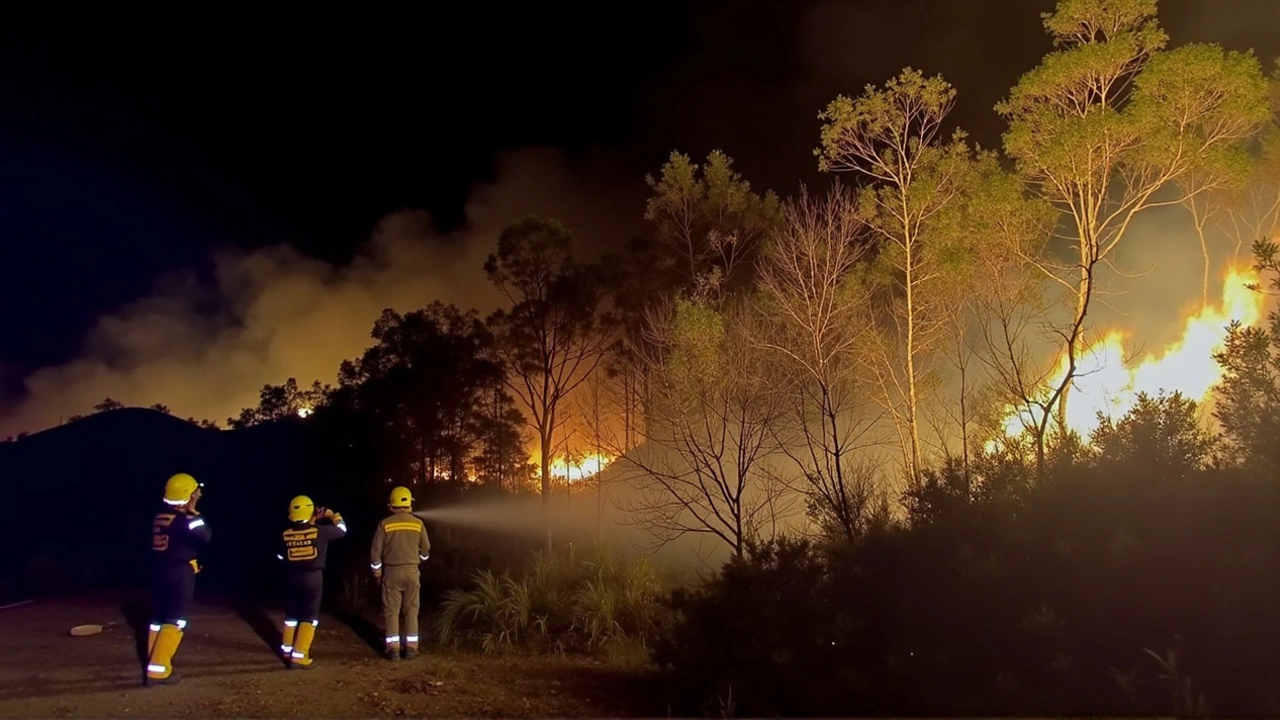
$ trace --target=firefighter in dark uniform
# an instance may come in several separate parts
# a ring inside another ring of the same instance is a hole
[[[282,533],[282,551],[277,555],[286,565],[286,602],[281,649],[286,665],[291,668],[309,669],[314,666],[310,650],[318,622],[323,584],[323,572],[329,543],[346,535],[348,526],[339,514],[329,509],[317,508],[308,496],[297,496],[289,504],[289,526]]]
[[[403,629],[404,657],[409,660],[417,656],[419,646],[420,564],[428,559],[431,548],[424,522],[411,513],[412,495],[406,487],[396,487],[391,492],[389,506],[393,514],[381,521],[375,531],[371,549],[371,565],[375,579],[380,580],[385,628],[385,654],[388,660],[399,660],[401,652],[401,612],[404,617]]]
[[[179,682],[180,676],[173,672],[172,660],[182,640],[187,622],[186,615],[192,603],[196,574],[200,571],[197,552],[211,540],[211,530],[196,508],[202,493],[201,487],[190,474],[180,473],[169,478],[164,489],[164,508],[154,516],[152,524],[152,548],[154,559],[152,583],[153,614],[148,636],[148,658],[144,684],[169,684]]]

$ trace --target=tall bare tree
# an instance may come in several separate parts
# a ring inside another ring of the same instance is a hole
[[[939,76],[928,78],[908,68],[880,88],[871,85],[856,100],[840,95],[820,115],[823,124],[818,155],[824,171],[854,171],[867,180],[858,197],[859,213],[880,242],[876,271],[871,277],[886,298],[879,337],[868,345],[877,351],[869,368],[878,380],[885,409],[893,419],[900,438],[904,469],[909,481],[917,480],[925,460],[921,432],[923,403],[928,377],[928,358],[947,329],[948,289],[954,282],[954,266],[966,262],[962,235],[936,232],[940,215],[957,200],[969,174],[972,155],[960,131],[947,140],[941,138],[942,125],[954,105],[956,91]]]
[[[540,485],[546,525],[546,544],[549,549],[553,540],[550,516],[552,456],[556,429],[564,420],[559,417],[571,392],[588,378],[600,362],[609,341],[607,323],[600,313],[601,293],[598,268],[574,261],[574,237],[560,221],[528,216],[509,225],[499,236],[497,250],[485,263],[485,273],[511,303],[510,309],[497,311],[488,320],[497,337],[497,352],[507,370],[507,385],[528,412],[527,420],[538,435],[540,454]]]
[[[1214,45],[1189,45],[1166,52],[1167,37],[1156,21],[1156,0],[1060,0],[1055,12],[1044,15],[1044,25],[1057,47],[1038,67],[1024,75],[996,110],[1010,122],[1003,145],[1030,189],[1059,208],[1066,231],[1062,234],[1074,257],[1064,264],[1035,259],[1045,276],[1065,289],[1073,310],[1058,334],[1068,371],[1045,392],[1048,411],[1038,422],[1038,436],[1046,436],[1053,417],[1065,428],[1067,396],[1076,373],[1078,355],[1088,344],[1086,321],[1100,282],[1100,271],[1109,264],[1138,214],[1148,208],[1186,201],[1186,192],[1167,197],[1157,194],[1195,170],[1207,179],[1217,175],[1213,168],[1238,161],[1238,150],[1266,119],[1266,82],[1252,54],[1229,53]]]
[[[780,491],[764,466],[774,449],[770,425],[779,416],[780,396],[771,386],[761,354],[753,351],[741,313],[722,313],[711,300],[696,298],[678,300],[669,312],[656,312],[651,320],[646,364],[651,392],[643,443],[621,461],[629,468],[638,495],[623,503],[637,524],[647,529],[660,544],[691,533],[719,538],[736,555],[742,555],[748,542],[777,518]]]
[[[802,490],[808,498],[810,514],[851,541],[864,529],[871,500],[869,477],[862,470],[866,459],[855,455],[874,444],[871,432],[883,413],[870,409],[858,382],[859,344],[867,333],[865,309],[870,300],[868,286],[861,277],[859,264],[867,258],[871,237],[850,193],[838,181],[824,198],[813,198],[803,187],[798,198],[786,205],[784,225],[765,245],[757,273],[760,290],[759,312],[767,326],[757,342],[775,356],[782,377],[795,379],[785,385],[788,422],[777,423],[780,451],[792,460],[806,481]]]

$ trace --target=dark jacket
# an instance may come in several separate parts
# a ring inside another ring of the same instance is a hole
[[[325,566],[328,544],[347,535],[347,525],[338,515],[332,522],[323,519],[319,523],[303,522],[292,522],[282,533],[281,538],[282,548],[277,557],[284,561],[289,573],[304,572],[322,570]]]
[[[164,568],[184,564],[189,564],[197,559],[199,550],[211,541],[211,530],[203,517],[198,514],[190,514],[182,510],[167,507],[154,516],[152,527],[152,548],[157,567]]]

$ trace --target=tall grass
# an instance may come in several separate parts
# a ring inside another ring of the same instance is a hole
[[[555,652],[581,651],[601,653],[636,661],[657,629],[662,618],[663,587],[651,565],[644,559],[628,560],[610,551],[609,547],[598,544],[579,549],[576,554],[537,552],[527,570],[518,576],[480,571],[473,575],[471,588],[454,590],[445,597],[437,623],[438,639],[444,644],[477,646],[485,652],[528,651]]]

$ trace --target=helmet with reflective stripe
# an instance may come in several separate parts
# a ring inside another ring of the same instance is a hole
[[[290,501],[289,515],[289,519],[294,522],[305,522],[311,520],[314,515],[315,509],[314,502],[307,496],[301,495],[294,498]]]
[[[395,508],[410,508],[412,504],[412,496],[410,490],[402,485],[392,490],[390,496],[390,507]]]
[[[166,483],[164,493],[164,499],[166,503],[174,505],[182,505],[188,503],[199,486],[197,482],[191,475],[184,473],[179,473],[170,477]]]

